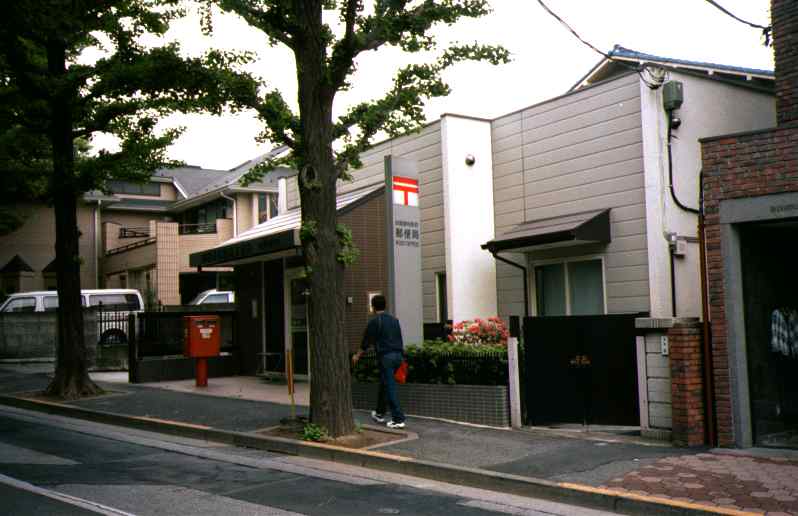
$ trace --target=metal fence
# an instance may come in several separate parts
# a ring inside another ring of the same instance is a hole
[[[189,315],[219,315],[221,324],[220,335],[221,352],[234,352],[237,348],[235,334],[235,309],[205,310],[201,312],[192,310],[176,311],[161,311],[143,312],[135,314],[134,339],[135,346],[133,348],[136,358],[183,355],[184,333],[185,329],[184,316]]]

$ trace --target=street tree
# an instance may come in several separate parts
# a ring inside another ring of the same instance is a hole
[[[256,110],[264,128],[261,138],[291,148],[291,152],[279,161],[266,162],[252,171],[249,180],[278,164],[291,166],[297,169],[302,221],[300,236],[310,284],[311,383],[311,419],[335,437],[354,432],[352,412],[348,351],[344,338],[343,268],[356,257],[349,230],[336,222],[336,182],[349,179],[349,171],[360,166],[359,156],[377,134],[396,135],[417,129],[424,123],[423,104],[427,98],[445,96],[451,91],[441,75],[450,65],[467,60],[482,60],[497,64],[508,60],[508,52],[501,47],[478,44],[455,44],[440,49],[433,30],[437,27],[487,15],[491,9],[485,0],[307,0],[205,0],[226,12],[235,13],[264,34],[269,44],[286,46],[294,54],[298,113],[278,90],[267,90]],[[359,103],[334,116],[335,95],[352,87],[351,80],[361,54],[387,47],[397,47],[408,53],[424,53],[431,58],[422,64],[409,64],[397,70],[392,88],[380,98]],[[212,20],[210,6],[205,21]]]
[[[170,164],[165,150],[181,134],[181,129],[160,130],[155,126],[166,114],[199,111],[219,114],[225,109],[252,104],[258,86],[247,74],[236,71],[250,56],[216,51],[197,57],[186,57],[177,43],[167,41],[164,36],[171,22],[184,14],[176,0],[16,0],[2,3],[0,10],[0,135],[0,168],[13,185],[22,177],[37,199],[49,202],[54,207],[56,273],[59,304],[56,373],[46,392],[64,398],[75,398],[99,392],[88,376],[80,295],[80,235],[76,214],[77,204],[84,193],[105,188],[109,179],[145,181],[156,168]],[[100,134],[116,136],[118,148],[87,153],[92,138]],[[4,190],[4,205],[16,201]]]

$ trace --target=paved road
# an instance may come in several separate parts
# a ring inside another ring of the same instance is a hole
[[[436,482],[295,457],[291,457],[67,419],[0,407],[0,514],[171,514],[214,515],[219,514],[276,515],[370,515],[391,514],[414,515],[493,515],[500,514],[545,515],[557,514],[596,516],[607,513]]]

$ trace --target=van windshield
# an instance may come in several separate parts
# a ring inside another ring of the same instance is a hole
[[[93,294],[89,295],[89,306],[96,307],[102,306],[103,309],[114,310],[141,310],[139,299],[135,294],[112,294]]]

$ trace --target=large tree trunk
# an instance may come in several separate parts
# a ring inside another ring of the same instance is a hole
[[[333,92],[325,86],[323,69],[324,49],[322,40],[310,37],[300,42],[294,52],[297,60],[302,154],[305,159],[299,178],[303,227],[313,228],[312,235],[303,239],[303,249],[309,274],[310,291],[309,307],[311,374],[310,408],[312,422],[325,428],[332,437],[354,433],[352,409],[349,350],[344,340],[343,265],[337,261],[338,247],[336,200],[336,183],[337,177],[332,146],[332,112]],[[306,1],[304,7],[300,7],[300,19],[307,28],[305,34],[316,35],[321,33],[321,5]]]
[[[49,395],[72,399],[94,394],[101,391],[89,378],[81,302],[79,238],[80,234],[77,222],[77,200],[79,193],[74,171],[74,151],[72,135],[72,116],[69,92],[62,85],[53,89],[59,92],[51,97],[50,104],[52,116],[50,133],[54,171],[51,184],[56,224],[56,272],[59,306],[57,314],[58,324],[58,341],[55,377],[45,391]],[[56,40],[48,43],[48,67],[55,86],[66,72],[65,46]]]

